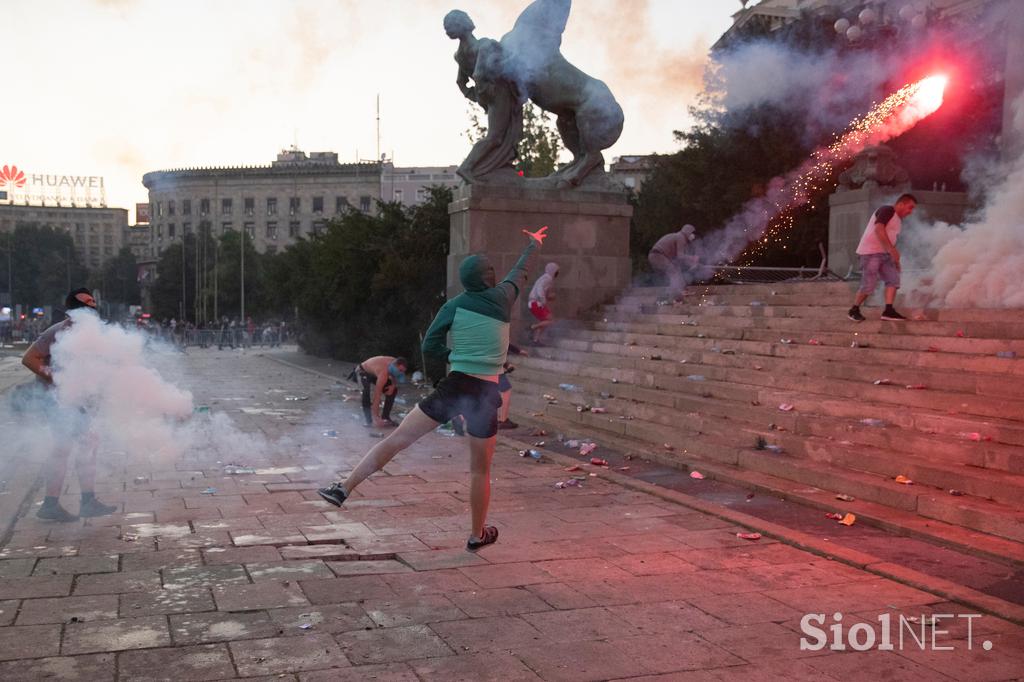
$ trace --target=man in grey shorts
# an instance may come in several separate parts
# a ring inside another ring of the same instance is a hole
[[[890,321],[901,321],[907,319],[893,308],[896,293],[900,285],[900,254],[896,247],[902,220],[912,213],[918,201],[912,194],[902,194],[893,206],[887,205],[878,208],[871,216],[856,252],[859,256],[862,274],[861,285],[856,295],[854,304],[847,314],[850,319],[858,322],[866,320],[859,307],[872,295],[880,278],[885,284],[885,306],[880,319]]]
[[[70,316],[45,330],[27,350],[21,362],[38,377],[31,398],[25,401],[24,409],[34,413],[35,418],[48,422],[54,443],[45,472],[45,499],[36,514],[39,518],[62,522],[74,521],[78,519],[59,504],[65,473],[72,448],[77,445],[79,449],[76,463],[81,493],[80,517],[95,517],[114,513],[119,508],[101,503],[95,496],[94,485],[98,437],[90,430],[89,416],[83,409],[61,405],[55,394],[53,369],[51,363],[51,349],[73,324]],[[69,293],[64,304],[67,311],[83,308],[96,309],[96,303],[90,291],[83,288]]]

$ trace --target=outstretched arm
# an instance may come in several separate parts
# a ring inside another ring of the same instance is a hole
[[[498,286],[509,290],[510,298],[514,299],[518,296],[521,286],[526,282],[526,265],[531,254],[541,245],[546,237],[547,225],[534,232],[530,232],[525,229],[521,230],[530,238],[530,242],[524,250],[522,254],[513,267]]]

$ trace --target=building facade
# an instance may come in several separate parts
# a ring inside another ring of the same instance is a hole
[[[90,269],[98,269],[105,261],[114,258],[125,243],[128,224],[128,210],[118,208],[92,207],[40,206],[9,203],[0,203],[0,234],[11,232],[19,226],[51,227],[63,230],[72,237],[79,261]]]
[[[457,166],[435,167],[395,167],[391,162],[384,162],[382,172],[382,197],[384,201],[397,201],[406,206],[417,206],[427,199],[429,186],[442,186],[454,188],[463,183],[456,173]]]
[[[207,228],[215,236],[242,229],[259,252],[276,252],[301,237],[307,237],[324,229],[328,220],[349,210],[371,213],[382,196],[382,164],[375,162],[340,164],[335,153],[323,152],[306,153],[293,149],[279,153],[276,161],[267,166],[182,169],[149,172],[143,176],[143,184],[149,192],[150,257],[156,257],[166,247],[182,240],[184,235]]]
[[[658,155],[624,155],[615,158],[609,167],[608,175],[614,180],[620,183],[625,187],[637,193],[641,191],[644,182],[653,171]]]

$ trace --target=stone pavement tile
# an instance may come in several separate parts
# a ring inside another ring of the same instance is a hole
[[[606,560],[633,575],[654,575],[691,572],[698,570],[698,567],[672,554],[665,552],[658,553],[632,554],[616,557],[610,557]]]
[[[888,614],[894,632],[899,625],[901,616],[905,619],[913,617],[919,618],[924,615],[930,616],[937,613],[940,617],[936,626],[939,630],[945,630],[949,634],[942,637],[954,639],[967,639],[970,633],[971,639],[984,635],[1002,633],[1018,633],[1024,631],[1021,627],[992,615],[978,613],[976,609],[950,602],[944,602],[925,606],[913,606],[902,609],[892,609],[887,607],[859,612],[855,614],[844,614],[844,622],[852,618],[858,618],[878,628],[881,614]],[[799,624],[795,621],[786,624],[799,630]],[[911,626],[919,631],[919,625],[915,624]]]
[[[381,513],[379,517],[366,520],[365,525],[376,535],[381,536],[407,534],[421,535],[441,532],[441,528],[430,519],[421,517],[405,518],[397,518],[385,511]]]
[[[246,611],[308,605],[309,602],[297,583],[292,583],[286,586],[276,582],[264,582],[259,584],[240,585],[219,585],[213,587],[213,595],[219,611]]]
[[[914,605],[925,605],[943,601],[941,598],[883,578],[853,582],[839,586],[809,587],[766,591],[766,595],[804,613],[833,612],[854,612],[891,605],[898,608]]]
[[[430,627],[421,624],[414,625],[366,630],[357,630],[337,635],[336,640],[349,660],[355,665],[396,662],[453,655],[453,651]]]
[[[640,634],[657,634],[692,631],[700,632],[709,629],[728,627],[727,623],[684,601],[667,601],[660,603],[611,606],[606,609],[616,617],[636,628]]]
[[[397,558],[417,570],[432,570],[480,565],[487,564],[488,560],[478,553],[470,552],[465,549],[465,537],[463,537],[462,544],[450,549],[436,549],[428,551],[410,552],[405,552],[398,554]]]
[[[708,592],[702,580],[690,577],[698,574],[687,574],[644,576],[631,576],[619,580],[574,581],[565,583],[577,591],[587,596],[599,605],[612,605],[638,603],[653,603],[668,600],[684,599]]]
[[[530,562],[566,558],[578,556],[577,552],[566,543],[546,543],[530,541],[515,537],[506,539],[504,535],[499,535],[498,542],[477,553],[492,564],[505,563]],[[465,545],[465,534],[461,546]]]
[[[569,559],[538,562],[533,565],[551,575],[556,581],[569,582],[576,580],[605,580],[612,581],[624,579],[630,577],[630,573],[615,565],[608,559],[601,558],[586,558],[582,559]]]
[[[332,544],[300,545],[289,545],[278,548],[281,558],[286,561],[318,559],[325,560],[354,560],[359,558],[360,554],[346,545],[338,543]]]
[[[506,563],[466,567],[459,569],[461,573],[471,579],[475,585],[485,588],[514,587],[545,582],[558,582],[558,579],[549,572],[542,569],[544,563],[536,563],[523,562],[519,563]]]
[[[202,558],[200,552],[194,549],[173,549],[126,555],[122,556],[121,569],[125,571],[134,571],[138,570],[149,571],[174,567],[197,566],[202,564]]]
[[[661,552],[688,551],[693,549],[682,540],[666,533],[646,533],[638,534],[624,535],[620,537],[611,537],[606,541],[611,545],[625,552],[644,554]]]
[[[139,553],[151,552],[157,549],[156,538],[149,538],[137,537],[129,534],[119,538],[108,538],[83,542],[78,547],[78,556],[116,554],[125,555]]]
[[[479,586],[460,571],[473,570],[479,567],[470,567],[466,569],[446,569],[431,571],[420,571],[409,573],[386,575],[381,577],[397,594],[413,596],[471,590]]]
[[[385,682],[419,682],[419,679],[407,663],[392,663],[381,665],[365,665],[303,673],[299,677],[300,682],[356,682],[375,681],[379,680]],[[266,682],[279,682],[275,679]],[[256,682],[255,679],[248,682]]]
[[[373,598],[365,600],[361,605],[367,614],[377,626],[394,627],[463,619],[467,618],[466,614],[458,608],[445,596],[433,594],[411,597],[407,596],[392,598]]]
[[[9,599],[66,596],[71,593],[72,576],[48,576],[44,577],[8,578],[0,578],[0,599]]]
[[[585,682],[634,677],[652,672],[636,658],[623,653],[618,642],[602,641],[567,643],[554,642],[535,643],[515,649],[514,655],[545,680],[559,682]]]
[[[546,611],[552,610],[552,606],[531,592],[521,587],[509,587],[505,588],[483,589],[461,592],[450,593],[446,595],[450,601],[470,617],[477,618],[499,616],[510,616],[526,613]]]
[[[584,608],[597,605],[596,601],[568,585],[564,583],[543,583],[526,586],[524,589],[537,596],[556,609],[571,609]]]
[[[418,660],[410,663],[421,681],[428,682],[527,682],[541,679],[515,656],[504,652],[490,652],[479,654],[470,654]]]
[[[342,540],[346,540],[356,537],[373,537],[374,533],[363,522],[353,522],[351,523],[341,523],[310,525],[303,525],[298,528],[299,532],[306,537],[309,542],[317,543],[322,542],[336,542]]]
[[[705,639],[717,644],[750,663],[773,659],[792,659],[821,654],[817,652],[800,650],[801,634],[776,623],[758,623],[739,626],[734,625],[724,628],[700,631],[701,636]]]
[[[428,546],[412,535],[389,535],[387,536],[358,536],[347,539],[347,544],[352,548],[364,554],[375,553],[396,553],[428,550]]]
[[[322,578],[332,578],[336,576],[322,560],[313,561],[290,561],[251,563],[245,565],[245,569],[254,582],[273,580],[281,581],[290,580],[304,580]]]
[[[133,617],[177,613],[190,613],[215,610],[215,605],[209,590],[205,588],[173,588],[158,590],[151,592],[124,594],[120,595],[120,614],[124,617]]]
[[[784,562],[775,562],[772,558],[765,556],[764,549],[778,547],[793,548],[783,545],[769,545],[764,548],[752,546],[746,546],[719,548],[706,548],[700,549],[688,548],[677,550],[672,550],[671,553],[693,564],[705,569],[738,569],[751,567],[772,565]],[[800,561],[805,563],[812,557],[805,552],[801,552]]]
[[[28,577],[31,573],[36,562],[35,558],[28,557],[19,559],[0,560],[0,578],[13,578]]]
[[[811,561],[804,563],[789,563],[777,565],[757,566],[744,569],[743,575],[765,589],[780,589],[845,583],[851,581],[876,579],[876,575],[846,565],[827,561]]]
[[[166,616],[151,616],[138,618],[127,618],[116,620],[79,623],[70,623],[65,625],[61,653],[66,654],[95,653],[166,646],[171,645]]]
[[[19,547],[9,543],[0,550],[0,559],[13,559],[26,558],[34,560],[43,557],[72,556],[78,554],[79,545],[75,542],[61,543],[50,543],[43,541],[37,543]]]
[[[346,667],[350,664],[332,637],[326,634],[308,634],[303,636],[252,640],[231,642],[229,645],[239,676],[251,676],[341,667]]]
[[[584,609],[564,610],[521,614],[521,618],[532,625],[544,635],[546,641],[555,642],[571,642],[601,639],[616,639],[641,634],[639,630],[604,607],[593,607]]]
[[[326,525],[327,521],[321,513],[317,512],[304,512],[306,513],[290,514],[279,513],[277,514],[264,514],[258,515],[258,518],[266,530],[273,531],[287,531],[291,532],[298,531],[301,527],[319,526]]]
[[[246,584],[250,582],[244,567],[236,564],[227,564],[212,566],[189,566],[177,568],[169,568],[162,571],[164,586],[168,588],[187,588],[210,587],[237,584]]]
[[[142,651],[126,651],[119,655],[118,673],[121,678],[140,682],[167,680],[188,680],[194,682],[205,680],[216,680],[234,676],[235,671],[226,646],[222,644],[151,649]]]
[[[0,627],[10,625],[13,621],[18,612],[19,600],[5,600],[0,602]]]
[[[223,487],[216,487],[218,493],[209,495],[196,495],[194,490],[186,491],[186,495],[181,498],[186,509],[205,509],[213,508],[235,510],[237,515],[241,513],[248,513],[247,504],[241,494],[232,494],[225,489],[222,495]],[[258,505],[261,510],[264,506]],[[265,513],[271,513],[271,509]]]
[[[677,679],[681,682],[748,682],[752,680],[759,682],[835,682],[841,679],[858,679],[854,677],[844,678],[833,677],[813,668],[804,660],[797,661],[776,659],[747,665],[739,665],[711,670],[669,674],[664,677],[637,678],[629,682],[666,682]],[[884,676],[876,679],[889,679]],[[678,674],[678,678],[672,676]]]
[[[518,617],[489,617],[464,620],[435,623],[430,626],[456,653],[496,650],[514,650],[536,644],[545,640],[544,636],[530,624]]]
[[[204,508],[186,508],[180,504],[175,507],[169,507],[161,509],[156,509],[154,512],[156,520],[162,523],[217,520],[223,518],[222,514],[216,507]]]
[[[750,546],[750,541],[735,537],[737,533],[746,531],[746,529],[736,526],[729,526],[710,530],[686,531],[674,533],[675,537],[681,540],[691,547],[702,549],[722,547]],[[769,538],[763,538],[758,541],[757,547],[765,546],[777,542]]]
[[[731,522],[712,516],[698,512],[680,513],[662,517],[666,521],[686,530],[708,530],[729,527],[733,525]]]
[[[98,595],[91,596],[31,599],[23,601],[18,617],[18,625],[30,625],[72,622],[73,617],[80,622],[90,622],[98,620],[118,618],[118,595]]]
[[[455,550],[464,549],[466,541],[468,537],[469,531],[460,527],[455,530],[451,530],[429,533],[415,533],[415,537],[425,544],[432,550],[440,550],[451,549]]]
[[[411,567],[397,560],[363,560],[355,561],[350,560],[346,561],[329,561],[325,563],[337,577],[368,575],[378,575],[398,573],[408,573],[414,571]]]
[[[711,570],[703,569],[697,572],[688,574],[679,574],[679,579],[692,579],[700,583],[704,588],[703,594],[711,593],[716,594],[732,594],[750,592],[758,592],[765,590],[748,573],[749,569],[733,569]]]
[[[383,577],[375,575],[366,576],[349,576],[332,579],[303,581],[300,583],[303,591],[310,602],[314,604],[333,604],[358,601],[373,598],[391,598],[397,596],[395,591],[384,581]]]
[[[333,634],[375,627],[374,623],[358,603],[317,606],[293,607],[281,609],[273,609],[268,612],[271,620],[287,633],[295,633],[301,630],[303,625],[309,625],[317,632]]]
[[[665,635],[642,635],[637,637],[617,639],[615,643],[621,656],[637,660],[650,672],[659,673],[667,673],[676,671],[714,669],[743,664],[744,661],[723,648],[711,643],[694,633],[672,633]]]
[[[60,651],[60,625],[32,625],[28,626],[12,626],[0,628],[0,661],[5,661],[23,658],[33,658],[57,655]]]
[[[46,558],[40,559],[35,568],[33,574],[41,576],[48,575],[106,573],[118,571],[119,560],[117,555],[95,555],[85,556]]]
[[[198,549],[231,545],[231,535],[225,531],[205,531],[203,532],[180,536],[162,536],[157,538],[157,545],[159,550],[178,549]]]
[[[120,532],[117,527],[109,527],[86,525],[86,520],[80,518],[79,522],[71,523],[54,523],[49,526],[49,531],[47,536],[50,541],[62,541],[66,540],[75,541],[83,540],[90,541],[95,541],[115,539],[119,536]],[[69,512],[73,506],[68,505]]]
[[[216,547],[200,550],[204,561],[207,565],[238,564],[279,561],[282,557],[278,548],[270,546],[256,546],[252,547]]]
[[[143,523],[127,526],[122,529],[122,534],[130,534],[139,537],[166,537],[164,538],[187,536],[193,532],[189,524],[185,523]]]
[[[942,668],[942,673],[919,664],[894,652],[872,650],[863,652],[848,651],[840,653],[830,652],[826,655],[819,655],[804,660],[805,664],[819,672],[841,680],[864,679],[915,682],[922,680],[933,680],[954,679],[981,682],[988,679],[1005,680],[1017,676],[1006,671],[1002,675],[992,678],[986,677],[981,670],[969,669],[962,675],[957,675],[955,668],[945,667],[951,662],[948,657],[943,655],[951,652],[928,652]]]
[[[954,650],[932,650],[931,645],[931,632],[929,628],[924,651],[911,638],[904,639],[903,649],[895,652],[901,657],[927,669],[926,676],[934,677],[938,672],[954,679],[984,682],[1022,678],[1024,674],[1024,635],[1003,633],[973,637],[968,650],[968,640],[949,640],[948,636],[936,633],[936,645],[941,646],[951,646]],[[984,648],[984,641],[992,642],[990,651]],[[892,642],[898,647],[898,637]],[[946,629],[941,624],[939,629]]]
[[[278,636],[283,628],[271,620],[265,611],[249,611],[237,613],[216,612],[176,614],[170,616],[170,629],[175,645],[207,643]]]
[[[744,593],[742,594],[722,594],[691,597],[686,600],[703,611],[729,624],[738,625],[773,622],[781,622],[802,617],[804,612],[800,611],[760,593]]]
[[[264,526],[256,516],[245,516],[234,518],[221,518],[197,521],[192,524],[193,528],[198,532],[221,531],[232,532],[255,531],[263,530]]]
[[[64,682],[113,682],[116,675],[116,662],[114,653],[77,656],[65,656],[16,661],[0,664],[0,678],[6,682],[35,682],[46,679],[60,680]]]
[[[280,547],[285,545],[304,544],[307,540],[301,533],[285,531],[278,532],[268,531],[242,531],[230,533],[233,544],[237,547],[266,546]]]
[[[133,592],[147,592],[159,590],[161,586],[160,575],[157,571],[124,571],[117,573],[95,574],[77,576],[74,589],[74,595],[115,594]]]

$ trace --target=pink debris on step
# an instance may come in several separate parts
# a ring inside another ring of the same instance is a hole
[[[761,534],[756,532],[752,532],[746,533],[741,532],[736,534],[736,538],[754,541],[761,539]]]
[[[705,479],[705,476],[698,471],[692,471],[690,474],[690,478],[694,479],[701,480]]]

